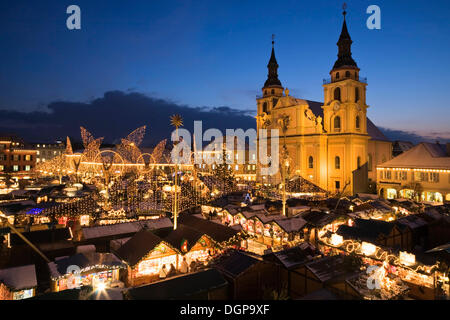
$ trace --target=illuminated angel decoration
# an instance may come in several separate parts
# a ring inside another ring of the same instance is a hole
[[[167,139],[163,139],[165,140],[160,141],[156,147],[154,149],[151,155],[152,161],[154,163],[159,163],[162,157],[166,145]]]
[[[83,144],[85,148],[83,154],[84,158],[89,162],[94,161],[94,160],[100,151],[100,147],[102,143],[104,138],[103,137],[96,139],[94,139],[93,135],[89,132],[83,127],[80,127],[81,131],[81,135],[83,142]]]
[[[136,163],[141,155],[141,151],[140,151],[139,147],[143,140],[145,133],[146,125],[138,128],[128,135],[125,139],[121,139],[121,144],[117,146],[117,152],[129,163]]]

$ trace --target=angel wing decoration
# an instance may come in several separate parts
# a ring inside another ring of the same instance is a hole
[[[151,155],[151,160],[152,158],[153,163],[159,163],[165,149],[167,139],[163,139],[165,140],[160,141],[156,147],[154,149]]]
[[[145,133],[146,127],[145,125],[136,129],[131,133],[127,136],[125,140],[129,141],[132,144],[134,144],[134,146],[139,147],[141,144],[143,140]]]
[[[91,142],[95,140],[92,134],[83,127],[81,125],[80,129],[81,131],[81,135],[83,143],[85,149],[89,147],[88,146]]]

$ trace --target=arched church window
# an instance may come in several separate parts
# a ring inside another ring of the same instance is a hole
[[[336,75],[336,79],[339,79],[340,77],[339,72],[337,72]]]
[[[335,169],[340,169],[340,158],[341,157],[337,156],[335,158]]]
[[[355,91],[355,102],[358,102],[359,100],[359,90],[356,86]]]
[[[267,107],[267,102],[264,102],[263,105],[263,112],[266,113],[268,112]]]
[[[358,116],[356,116],[356,122],[355,120],[356,124],[355,122],[356,129],[360,129],[360,117]]]
[[[338,88],[335,88],[334,93],[334,100],[336,100],[340,101],[341,99],[341,92],[340,87],[336,87]]]
[[[308,166],[311,170],[314,166],[314,161],[312,156],[310,156],[308,160]]]
[[[358,156],[357,159],[357,168],[360,169],[361,165],[361,157]]]
[[[271,91],[271,94],[274,94],[275,92],[275,90],[273,88]]]
[[[339,132],[341,128],[341,120],[339,116],[336,116],[334,119],[334,131],[335,131]]]
[[[350,76],[351,76],[349,71],[345,71],[347,72],[345,74],[346,78],[350,78]]]
[[[275,107],[278,101],[278,99],[273,99],[272,103],[273,101],[273,109]]]

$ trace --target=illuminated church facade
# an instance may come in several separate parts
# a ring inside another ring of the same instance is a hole
[[[286,147],[287,152],[285,177],[301,176],[327,191],[348,194],[363,192],[376,191],[376,166],[392,158],[392,144],[367,117],[366,90],[367,80],[359,75],[360,70],[352,57],[351,48],[352,41],[347,28],[344,10],[344,19],[341,33],[338,42],[338,57],[330,73],[331,78],[323,81],[324,102],[317,102],[293,97],[289,95],[289,90],[284,88],[278,78],[278,65],[273,44],[271,56],[268,65],[268,77],[262,89],[262,96],[257,97],[257,129],[275,129],[279,129],[280,152]],[[282,169],[276,175],[256,177],[261,182],[267,184],[280,183]],[[257,143],[261,143],[264,139],[258,135]],[[284,157],[280,154],[280,163]],[[270,151],[270,140],[268,144]]]

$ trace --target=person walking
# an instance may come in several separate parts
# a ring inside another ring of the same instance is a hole
[[[167,272],[166,265],[164,264],[161,269],[159,273],[159,278],[162,279],[166,278],[167,276],[168,270]]]
[[[183,260],[180,267],[180,272],[183,273],[188,273],[189,271],[189,267],[187,262],[186,257],[183,257]]]

